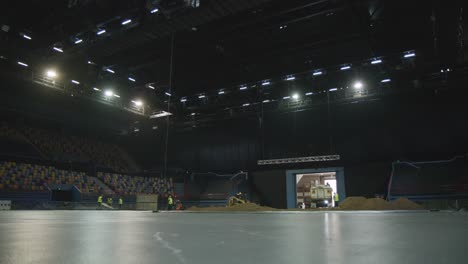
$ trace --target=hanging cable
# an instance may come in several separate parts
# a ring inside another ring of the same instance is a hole
[[[163,176],[167,178],[167,171],[168,153],[169,133],[169,127],[170,123],[169,120],[169,116],[167,116],[166,119],[166,131],[165,140],[164,161],[164,167]],[[174,54],[174,41],[175,37],[173,32],[171,38],[171,50],[170,61],[169,82],[169,91],[172,92],[173,84],[173,70],[174,58],[173,60]],[[167,108],[167,112],[170,112],[170,105],[171,99],[169,96]]]

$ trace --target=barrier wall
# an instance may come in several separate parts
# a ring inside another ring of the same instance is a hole
[[[3,210],[10,210],[11,208],[11,201],[9,200],[0,200],[0,211]]]
[[[136,198],[136,210],[149,210],[154,211],[158,210],[158,195],[137,195]]]

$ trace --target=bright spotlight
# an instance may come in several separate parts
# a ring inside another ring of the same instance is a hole
[[[53,70],[47,70],[46,72],[46,76],[50,78],[54,78],[57,77],[57,73]]]
[[[225,91],[223,90],[219,91],[218,94],[220,94],[220,95],[225,93]]]
[[[135,101],[132,101],[135,105],[139,107],[143,105],[143,102],[139,100]]]
[[[73,43],[78,44],[80,43],[84,41],[82,39],[78,39]]]
[[[33,39],[29,36],[25,34],[23,34],[23,38],[30,40],[31,40]]]
[[[268,81],[264,81],[263,83],[262,81],[262,86],[266,86],[272,84]]]
[[[343,66],[339,69],[341,70],[344,71],[342,70],[347,70],[351,68],[351,66],[347,65],[345,66]]]
[[[408,58],[415,57],[416,54],[413,52],[409,53],[408,53],[404,55],[404,58]]]
[[[378,59],[371,61],[371,64],[378,64],[382,63],[382,60]]]
[[[151,10],[150,13],[153,14],[159,11],[159,9],[157,8],[155,8]]]
[[[165,92],[165,95],[170,96],[168,97],[172,96],[172,94],[168,92]]]
[[[107,90],[103,93],[106,94],[104,95],[108,97],[113,96],[113,92],[111,90]]]
[[[154,90],[156,88],[154,86],[150,85],[148,85],[148,89],[149,88]]]
[[[134,78],[130,77],[128,77],[128,81],[129,80],[133,82],[137,82],[136,81]]]
[[[97,33],[97,35],[101,35],[107,32],[106,31],[105,29],[101,29],[103,30],[99,30]]]
[[[182,98],[181,100],[180,98],[180,102],[186,102],[188,100],[186,98]]]
[[[125,25],[131,23],[131,19],[126,19],[128,20],[125,20],[120,24]]]
[[[292,97],[294,100],[298,100],[299,99],[299,95],[300,94],[296,93],[292,95]]]
[[[71,80],[72,83],[76,84],[80,84],[81,83],[75,80]]]
[[[250,103],[245,103],[241,106],[245,107],[250,105]]]
[[[243,86],[238,89],[242,90],[246,90],[247,88],[247,86]]]
[[[63,53],[63,49],[57,47],[53,47],[53,51],[54,49],[55,51]]]
[[[313,75],[314,76],[322,75],[322,72],[320,71],[316,71],[318,72],[314,72]]]
[[[108,73],[109,72],[114,74],[116,72],[111,69],[107,68],[105,69]]]
[[[293,76],[289,76],[285,79],[288,81],[296,80],[295,79],[295,77]]]
[[[384,79],[380,81],[382,82],[380,83],[384,83],[389,82],[392,80],[390,79]]]
[[[309,96],[314,94],[312,92],[308,92],[304,95]]]
[[[28,64],[24,63],[25,62],[18,61],[17,63],[22,66],[27,67],[28,67]]]
[[[357,89],[361,89],[363,87],[363,83],[360,81],[356,81],[353,85],[354,88]]]

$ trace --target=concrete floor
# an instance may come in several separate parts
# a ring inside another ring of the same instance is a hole
[[[0,215],[0,263],[133,263],[194,264],[263,263],[267,264],[304,263],[345,263],[349,264],[420,263],[468,263],[468,213],[449,213],[335,212],[259,214],[237,213],[160,213],[121,211],[2,211]]]

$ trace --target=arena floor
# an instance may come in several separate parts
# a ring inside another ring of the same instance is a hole
[[[280,264],[289,263],[345,263],[349,264],[378,263],[468,263],[468,213],[424,212],[401,213],[389,212],[334,212],[292,213],[161,213],[122,211],[2,211],[0,215],[0,263],[161,263],[165,264],[250,263]]]

